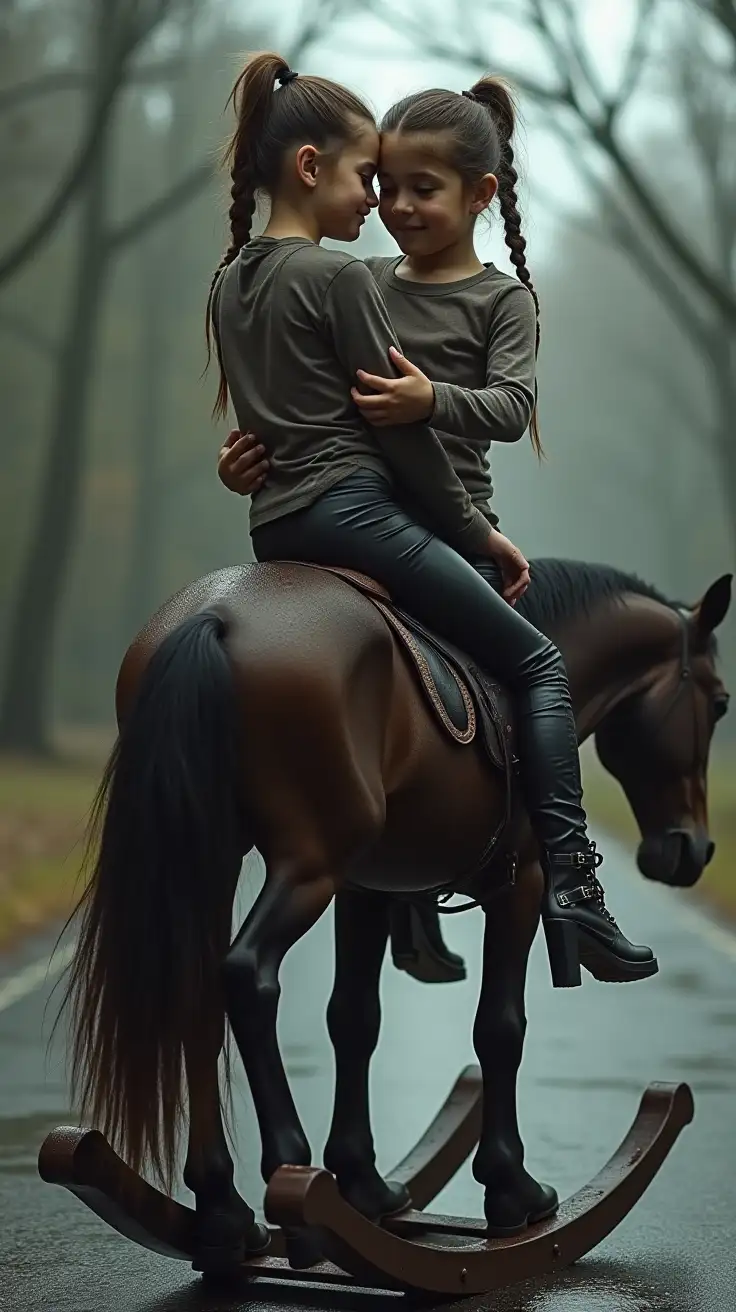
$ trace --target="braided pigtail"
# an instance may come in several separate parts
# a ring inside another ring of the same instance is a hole
[[[269,119],[276,85],[290,80],[292,76],[287,62],[278,54],[264,53],[253,57],[240,74],[228,99],[226,108],[232,105],[237,119],[236,128],[224,151],[223,166],[229,167],[231,176],[231,203],[229,208],[230,240],[211,281],[206,308],[205,327],[208,367],[211,360],[213,340],[219,367],[220,378],[213,413],[214,418],[224,418],[227,412],[228,388],[217,330],[212,313],[215,290],[223,270],[236,259],[241,249],[249,240],[256,206],[256,194],[261,182],[258,165],[259,152]]]
[[[214,418],[224,418],[227,412],[228,396],[228,387],[223,365],[219,338],[212,314],[212,305],[216,286],[224,269],[236,259],[242,246],[249,240],[256,203],[256,189],[253,183],[252,172],[246,163],[239,165],[235,161],[231,170],[232,183],[229,216],[231,234],[229,243],[212,277],[206,306],[205,329],[207,348],[207,368],[211,360],[213,340],[219,367],[219,386],[213,410]]]
[[[536,313],[536,334],[535,351],[538,356],[540,341],[540,313],[539,300],[526,261],[526,240],[522,234],[516,187],[518,175],[514,165],[514,155],[511,142],[503,144],[501,167],[499,171],[499,202],[501,215],[504,221],[505,239],[518,278],[531,294],[534,301]],[[537,456],[541,459],[544,453],[540,434],[536,393],[537,387],[535,379],[535,402],[530,425],[531,440]]]
[[[263,53],[252,56],[239,76],[227,103],[235,109],[237,125],[223,157],[231,175],[230,241],[210,284],[206,313],[207,363],[209,363],[213,339],[220,368],[220,381],[213,414],[218,417],[226,415],[228,391],[217,327],[212,314],[213,302],[223,270],[236,259],[242,247],[249,241],[258,193],[266,194],[272,202],[279,189],[285,154],[291,148],[307,142],[320,149],[334,148],[335,144],[357,140],[367,123],[375,129],[375,120],[370,108],[358,97],[340,84],[318,77],[300,75],[279,54]]]
[[[498,133],[500,156],[498,170],[498,199],[505,232],[505,241],[510,253],[510,260],[520,281],[529,291],[534,301],[536,312],[536,337],[535,350],[538,355],[540,340],[539,300],[526,261],[526,241],[522,233],[517,191],[518,178],[512,141],[516,125],[516,110],[510,90],[502,80],[486,76],[472,87],[471,95],[491,112]],[[535,403],[530,426],[530,437],[537,456],[541,459],[544,454],[540,435],[535,383]]]

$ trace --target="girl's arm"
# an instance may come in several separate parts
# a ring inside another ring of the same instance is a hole
[[[476,390],[445,383],[434,383],[435,403],[431,418],[433,424],[442,431],[480,442],[515,442],[522,437],[530,422],[534,404],[534,384],[536,360],[536,313],[532,295],[522,286],[510,289],[494,307],[487,345],[486,388]]]
[[[399,426],[370,427],[387,463],[405,489],[426,513],[431,524],[444,539],[468,552],[486,553],[493,530],[483,515],[472,503],[433,429],[421,422]],[[355,379],[358,369],[368,367],[376,376],[386,378],[397,377],[389,356],[389,347],[398,343],[384,300],[372,275],[360,261],[350,260],[333,279],[325,297],[324,320],[338,359],[346,370],[351,381]]]
[[[361,386],[373,388],[374,395],[362,395],[354,388],[353,397],[365,419],[378,427],[388,424],[398,425],[412,422],[419,415],[430,420],[438,430],[481,444],[485,450],[492,441],[511,442],[518,440],[527,429],[533,411],[536,344],[536,317],[534,303],[529,293],[521,286],[509,290],[494,307],[487,345],[486,382],[484,388],[472,389],[448,383],[431,382],[417,366],[403,356],[394,361],[403,377],[386,381],[361,370],[359,376]]]

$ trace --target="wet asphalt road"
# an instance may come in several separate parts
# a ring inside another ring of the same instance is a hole
[[[497,1295],[472,1299],[465,1306],[511,1312],[733,1312],[736,1297],[736,941],[700,918],[675,894],[646,885],[607,839],[606,881],[610,903],[628,933],[657,947],[661,976],[638,986],[605,987],[587,979],[584,988],[566,993],[549,989],[542,943],[535,944],[528,1000],[529,1030],[521,1083],[522,1126],[530,1169],[568,1195],[594,1174],[622,1139],[648,1080],[689,1081],[695,1094],[696,1114],[649,1191],[617,1231],[591,1255],[553,1281],[530,1283]],[[241,1308],[388,1309],[401,1303],[388,1293],[375,1298],[339,1291],[274,1297],[214,1295],[181,1263],[155,1256],[116,1235],[64,1190],[42,1184],[36,1173],[37,1149],[49,1128],[68,1121],[61,1051],[44,1049],[53,1011],[47,984],[0,1012],[0,1308],[20,1311],[233,1312]],[[380,1166],[388,1167],[402,1156],[434,1114],[461,1067],[472,1060],[471,1029],[478,982],[482,913],[475,911],[450,922],[447,938],[468,957],[471,978],[463,985],[424,988],[387,967],[384,976],[384,1028],[372,1082]],[[286,963],[280,1033],[299,1108],[317,1154],[327,1134],[333,1070],[323,1014],[331,983],[331,927],[326,918]],[[236,1098],[240,1156],[238,1184],[253,1202],[261,1198],[254,1124],[241,1085]],[[441,1197],[435,1210],[479,1215],[480,1192],[467,1165]],[[0,959],[0,984],[49,950],[49,939],[26,944],[20,953]],[[244,880],[253,890],[257,870]]]

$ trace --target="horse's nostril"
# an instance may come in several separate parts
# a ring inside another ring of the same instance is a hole
[[[706,866],[711,862],[715,853],[715,844],[713,841],[709,841],[706,848],[705,861]]]

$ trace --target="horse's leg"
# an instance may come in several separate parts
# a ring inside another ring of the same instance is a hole
[[[513,888],[493,899],[487,908],[484,940],[482,986],[474,1029],[474,1045],[483,1073],[483,1121],[479,1146],[473,1162],[473,1175],[485,1187],[485,1210],[491,1235],[513,1234],[556,1210],[558,1198],[553,1189],[536,1182],[524,1168],[524,1150],[517,1119],[517,1078],[522,1055],[526,1024],[524,997],[528,957],[539,921],[543,878],[538,864],[523,866]]]
[[[237,1268],[249,1254],[262,1250],[267,1242],[267,1231],[256,1222],[254,1212],[240,1196],[234,1186],[234,1167],[227,1143],[222,1117],[218,1067],[218,1060],[224,1039],[224,1027],[213,1023],[212,1045],[209,1061],[194,1060],[185,1055],[189,1106],[189,1140],[183,1180],[195,1196],[197,1220],[195,1234],[194,1262],[197,1268],[207,1271],[219,1271]]]
[[[310,1165],[310,1148],[294,1104],[278,1046],[277,1015],[280,992],[278,973],[285,954],[312,926],[328,906],[336,890],[331,874],[283,863],[268,869],[265,885],[228,952],[224,966],[227,1015],[244,1064],[258,1120],[262,1144],[261,1170],[266,1183],[281,1164]]]
[[[335,980],[327,1014],[328,1028],[335,1052],[336,1070],[335,1098],[332,1123],[324,1154],[325,1166],[336,1176],[342,1194],[357,1210],[374,1220],[408,1206],[410,1197],[404,1186],[386,1184],[376,1169],[369,1105],[369,1064],[378,1041],[381,1020],[379,982],[389,931],[390,899],[384,894],[344,889],[337,894],[335,905]]]

